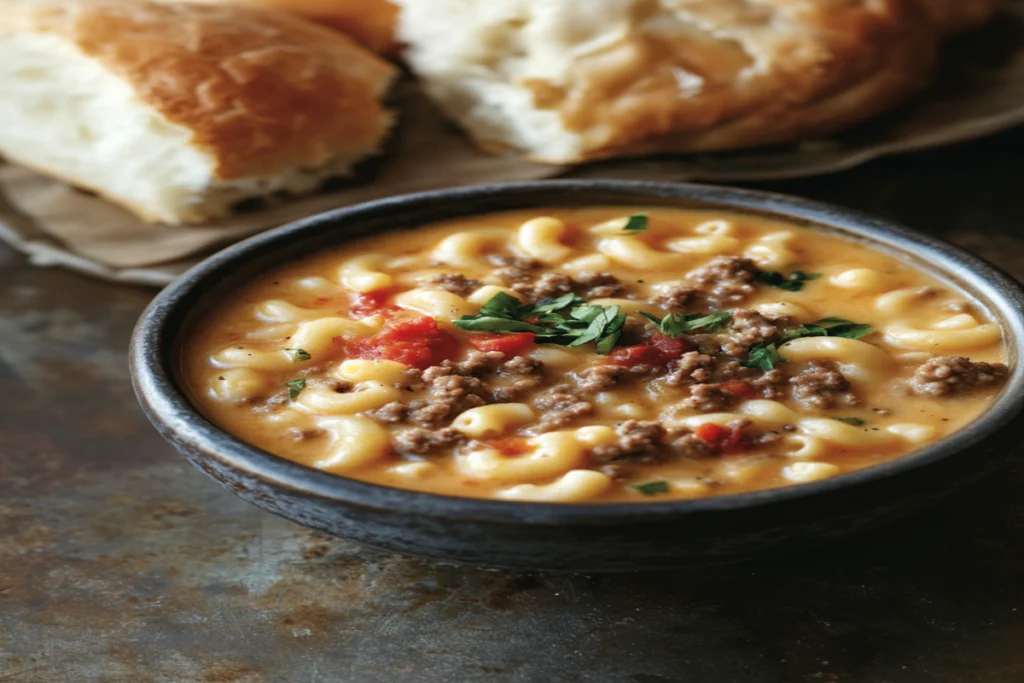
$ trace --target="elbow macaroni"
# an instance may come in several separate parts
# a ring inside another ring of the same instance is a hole
[[[1000,371],[991,366],[963,375],[961,354],[986,363],[1002,360],[1001,329],[959,293],[887,255],[821,232],[763,218],[686,210],[601,207],[525,211],[358,239],[342,251],[325,251],[257,278],[201,325],[185,350],[186,383],[194,401],[218,424],[269,451],[322,470],[377,483],[445,494],[534,502],[640,501],[711,496],[821,480],[886,461],[938,441],[978,416],[997,389],[986,383]],[[554,324],[527,306],[570,293],[582,298],[578,320],[554,335],[507,337],[509,318],[532,325]],[[598,354],[595,341],[569,348],[573,325],[588,330],[589,306],[617,307],[628,319],[613,348]],[[731,310],[717,329],[676,329],[679,319],[658,329],[639,314],[699,316]],[[876,333],[854,339],[820,334],[812,325],[830,316],[872,326]],[[499,293],[523,305],[490,307],[474,329],[461,329],[453,321],[475,315]],[[751,273],[753,268],[779,272],[787,282]],[[716,266],[698,277],[691,272],[715,259]],[[630,214],[648,216],[625,230]],[[953,402],[942,396],[958,390],[966,394]],[[735,314],[737,308],[767,317]]]
[[[389,259],[385,254],[367,254],[350,259],[342,264],[339,270],[339,280],[342,286],[351,291],[361,293],[370,292],[387,288],[393,284],[394,279],[383,270]]]
[[[519,403],[505,403],[488,405],[472,408],[460,414],[452,423],[453,428],[469,437],[478,439],[501,436],[518,427],[531,423],[536,418],[533,410],[527,405]]]
[[[558,263],[572,256],[573,250],[560,242],[567,229],[566,225],[558,219],[547,217],[541,217],[526,222],[519,229],[517,237],[518,245],[523,253],[543,263],[551,265]]]

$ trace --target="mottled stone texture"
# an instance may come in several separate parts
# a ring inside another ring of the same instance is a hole
[[[148,426],[131,397],[125,357],[131,326],[151,293],[28,266],[22,258],[0,248],[0,682],[375,682],[813,683],[1018,683],[1024,678],[1024,459],[1018,457],[982,485],[919,518],[812,553],[723,568],[689,569],[650,575],[551,576],[466,569],[379,554],[315,534],[250,507],[192,469]],[[962,244],[1024,279],[1024,130],[970,145],[879,162],[843,174],[760,186],[871,211]]]

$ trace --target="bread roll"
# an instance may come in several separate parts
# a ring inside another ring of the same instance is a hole
[[[4,0],[0,25],[0,154],[11,160],[94,191],[152,221],[193,223],[224,215],[240,200],[281,192],[310,192],[328,177],[348,173],[356,162],[378,151],[393,119],[379,102],[396,73],[392,67],[338,33],[276,10],[139,0]]]
[[[916,0],[924,8],[929,19],[942,34],[952,34],[961,32],[974,28],[988,21],[992,16],[998,4],[998,0]]]
[[[406,57],[434,99],[486,149],[524,151],[539,162],[566,163],[640,153],[723,150],[787,142],[831,133],[869,119],[901,102],[927,83],[940,33],[958,22],[973,23],[992,8],[987,0],[867,0],[396,0],[401,7],[398,38],[409,46]],[[973,7],[957,9],[959,1]]]
[[[368,48],[379,54],[391,54],[396,47],[394,32],[398,8],[387,0],[203,0],[207,2],[239,2],[256,4],[278,8],[333,27],[344,32]]]

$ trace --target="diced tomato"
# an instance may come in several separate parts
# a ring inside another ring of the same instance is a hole
[[[388,305],[387,302],[394,292],[389,289],[383,289],[365,293],[355,294],[348,308],[348,313],[351,317],[358,318],[368,317],[378,313],[397,310],[397,307]]]
[[[488,444],[506,456],[511,456],[522,455],[533,450],[526,438],[506,438],[488,442]]]
[[[696,436],[702,440],[711,444],[717,445],[726,439],[732,431],[728,428],[709,422],[700,425],[693,430]]]
[[[652,335],[648,343],[659,351],[664,359],[666,364],[681,357],[685,353],[693,350],[694,346],[688,340],[681,338],[673,338],[661,333],[657,333]]]
[[[664,358],[662,354],[657,348],[645,344],[619,347],[612,350],[606,362],[609,364],[630,367],[643,364],[658,365],[663,364]]]
[[[440,329],[434,319],[426,316],[416,318],[389,321],[382,331],[370,338],[350,341],[346,342],[346,350],[351,356],[359,358],[392,360],[421,370],[456,356],[460,350],[458,342],[455,338]]]
[[[739,427],[724,427],[711,423],[705,423],[694,429],[694,434],[699,438],[712,446],[725,452],[732,452],[749,449],[749,444],[748,440]]]
[[[535,341],[535,334],[531,332],[521,332],[508,334],[490,333],[478,333],[470,335],[468,339],[468,344],[479,351],[488,352],[498,351],[508,356],[519,355],[534,345]]]
[[[607,363],[629,367],[642,364],[647,365],[663,366],[668,365],[693,348],[689,342],[683,339],[675,339],[660,333],[654,335],[644,344],[620,347],[613,350],[609,355]]]
[[[751,447],[748,437],[739,429],[731,429],[729,435],[721,444],[721,449],[725,452],[734,452],[747,450]]]
[[[720,387],[723,392],[739,398],[751,398],[755,397],[757,393],[753,385],[747,381],[739,380],[730,380],[721,383]]]

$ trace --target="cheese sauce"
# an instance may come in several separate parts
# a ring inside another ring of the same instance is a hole
[[[565,502],[640,501],[706,497],[816,481],[882,463],[935,442],[968,424],[992,403],[1007,373],[1000,330],[977,304],[906,262],[823,230],[739,214],[662,208],[592,207],[520,211],[467,218],[375,235],[283,265],[240,288],[207,316],[185,345],[183,359],[188,392],[201,411],[228,432],[275,455],[341,475],[389,486],[469,497]]]

